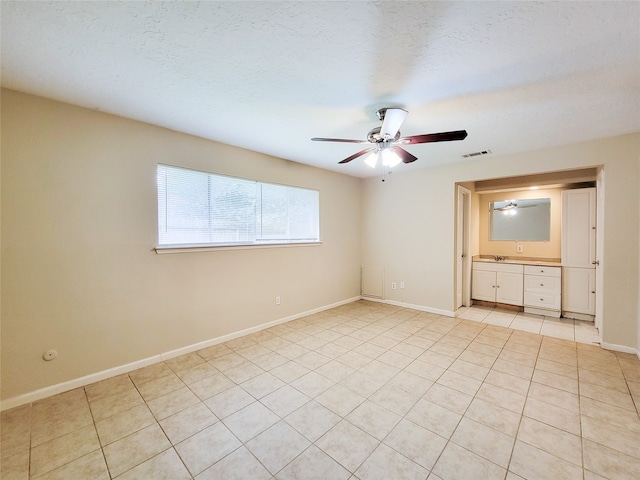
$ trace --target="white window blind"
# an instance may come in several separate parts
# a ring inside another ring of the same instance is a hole
[[[244,245],[278,243],[303,243],[319,241],[319,191],[289,186],[265,183],[158,164],[157,176],[158,194],[158,246],[201,246]]]

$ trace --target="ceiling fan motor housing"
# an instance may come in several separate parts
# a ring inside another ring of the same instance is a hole
[[[385,139],[380,133],[382,127],[375,127],[368,133],[367,138],[369,142],[374,143],[380,143],[386,141],[390,142],[395,141],[399,139],[401,135],[400,131],[398,131],[393,139]]]

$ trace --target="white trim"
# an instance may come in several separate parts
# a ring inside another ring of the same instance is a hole
[[[410,304],[403,302],[388,300],[379,299],[372,297],[365,296],[361,296],[361,299],[381,303],[388,304],[405,308],[437,314],[450,317],[455,317],[455,312],[451,311],[433,308],[420,305]]]
[[[136,370],[162,361],[161,355],[155,355],[138,361],[108,369],[64,382],[46,387],[40,389],[3,400],[0,406],[0,411],[6,410],[42,399],[54,395],[78,388],[109,378]]]
[[[454,252],[454,266],[456,270],[455,291],[455,303],[456,309],[464,307],[468,307],[472,306],[471,295],[471,273],[472,269],[471,242],[471,191],[462,185],[456,184],[456,200],[457,204],[456,213],[456,238]],[[462,272],[459,279],[457,266],[459,249],[462,255],[464,255],[461,268]],[[462,298],[462,304],[458,308],[458,289],[461,288]],[[458,245],[459,239],[458,230],[462,229],[461,240],[462,246]],[[463,211],[460,217],[460,205],[461,201]]]
[[[122,374],[128,373],[141,368],[221,343],[253,333],[300,318],[360,300],[363,297],[357,296],[345,300],[297,314],[282,318],[242,330],[177,349],[166,352],[133,362],[46,387],[40,389],[3,400],[0,405],[0,411],[31,403],[44,398],[78,388]]]
[[[158,246],[153,249],[159,255],[167,254],[188,253],[193,253],[215,251],[254,249],[292,247],[300,247],[317,246],[322,245],[323,242],[319,241],[315,241],[311,242],[297,242],[279,243],[257,244],[220,245],[220,246],[209,245],[191,246]]]
[[[640,359],[640,351],[635,348],[627,346],[609,343],[605,342],[601,342],[601,347],[608,350],[616,351],[625,353],[634,354]]]

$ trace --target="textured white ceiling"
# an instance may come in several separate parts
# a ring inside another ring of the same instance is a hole
[[[2,86],[127,117],[303,163],[362,177],[377,174],[359,159],[342,166],[336,162],[365,147],[359,145],[310,142],[314,136],[365,139],[368,130],[380,124],[374,112],[382,106],[402,106],[410,112],[401,130],[404,136],[466,128],[470,136],[464,141],[406,147],[420,160],[396,167],[398,171],[463,160],[461,154],[488,149],[498,155],[640,131],[640,2],[365,2],[361,1],[247,2],[65,2],[1,1]]]

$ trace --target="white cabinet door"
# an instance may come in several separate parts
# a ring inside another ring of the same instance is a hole
[[[568,267],[593,268],[596,260],[596,192],[595,188],[583,188],[585,189],[566,190],[562,192],[563,207],[562,212],[562,238],[561,247],[562,265]]]
[[[523,275],[516,273],[497,272],[496,291],[496,302],[501,303],[522,306],[523,304]]]
[[[492,302],[496,302],[496,290],[495,286],[496,278],[496,272],[480,270],[476,270],[474,269],[472,273],[472,298],[474,299]]]
[[[563,270],[563,290],[562,295],[563,311],[593,315],[595,314],[595,269],[591,268],[565,268]]]

